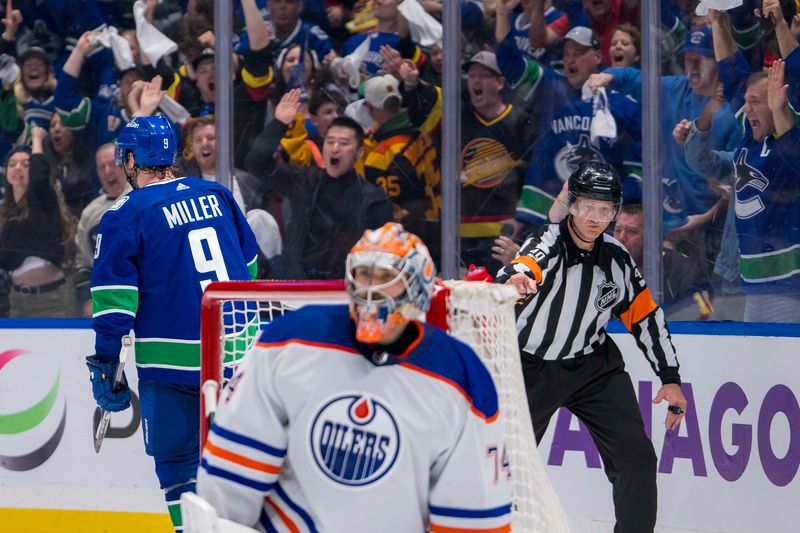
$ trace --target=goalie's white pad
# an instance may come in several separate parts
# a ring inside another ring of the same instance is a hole
[[[201,497],[193,493],[186,492],[181,495],[180,501],[183,524],[183,533],[252,533],[258,531],[256,530],[222,518],[219,518],[213,506]]]

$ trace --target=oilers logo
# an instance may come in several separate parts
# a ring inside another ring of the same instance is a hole
[[[329,400],[321,406],[313,419],[310,434],[311,451],[315,462],[325,476],[339,484],[351,487],[365,486],[374,483],[386,475],[395,465],[400,449],[400,438],[398,426],[392,414],[383,403],[371,397],[358,394],[344,394]]]

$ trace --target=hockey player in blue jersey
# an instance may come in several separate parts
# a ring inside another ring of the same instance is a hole
[[[122,337],[133,329],[145,449],[155,460],[155,469],[176,530],[181,530],[180,493],[194,490],[199,453],[199,433],[200,299],[205,286],[215,280],[245,280],[254,277],[258,249],[254,235],[229,190],[220,184],[193,177],[176,178],[173,170],[178,140],[168,120],[161,116],[135,118],[124,127],[117,141],[117,160],[134,190],[119,199],[102,218],[98,231],[91,285],[96,353],[87,358],[93,394],[100,407],[110,411],[122,411],[130,405],[130,392],[126,384],[116,392],[112,386]]]
[[[510,487],[507,470],[494,461],[505,443],[496,390],[487,370],[470,347],[417,319],[429,306],[435,273],[431,257],[420,240],[394,222],[375,230],[367,230],[346,258],[348,305],[306,306],[271,323],[223,392],[198,471],[198,494],[213,504],[220,516],[262,531],[335,532],[510,531]]]

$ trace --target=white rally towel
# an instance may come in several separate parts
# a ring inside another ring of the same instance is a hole
[[[136,30],[136,34],[140,49],[145,54],[152,65],[157,65],[158,61],[164,56],[175,52],[178,48],[177,44],[167,37],[148,21],[145,16],[146,8],[145,2],[141,0],[137,0],[133,7],[133,11]]]
[[[182,126],[191,118],[191,116],[187,109],[172,98],[165,94],[160,102],[159,107],[163,113],[169,117],[173,122]]]
[[[582,88],[582,99],[584,102],[593,101],[593,115],[590,126],[590,140],[594,145],[597,139],[601,137],[613,140],[617,139],[617,126],[614,118],[609,109],[607,93],[605,87],[601,87],[593,94],[586,81]]]
[[[374,127],[374,122],[368,110],[365,99],[359,99],[349,104],[345,109],[344,114],[359,123],[366,132]]]
[[[338,81],[340,74],[346,74],[348,78],[348,84],[353,89],[357,88],[361,81],[360,72],[360,68],[366,55],[369,50],[372,37],[371,35],[367,35],[363,42],[349,55],[335,58],[331,63],[331,70],[334,76],[334,79]]]
[[[4,84],[10,84],[16,81],[20,74],[20,69],[17,64],[14,57],[7,54],[2,54],[0,57],[0,81]]]
[[[709,9],[714,9],[720,11],[726,11],[741,6],[743,2],[742,0],[703,0],[696,6],[695,14],[699,16],[703,16],[707,15]]]
[[[89,41],[91,45],[99,44],[107,48],[111,48],[117,70],[123,71],[136,66],[134,60],[129,42],[119,35],[117,28],[112,26],[105,26],[98,35],[89,37]]]
[[[442,24],[429,14],[422,6],[418,0],[404,0],[398,7],[399,12],[408,20],[412,39],[415,42],[420,44],[425,47],[431,47],[433,44],[441,42],[443,34]]]

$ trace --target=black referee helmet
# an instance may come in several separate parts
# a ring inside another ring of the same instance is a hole
[[[612,202],[616,207],[620,206],[622,194],[622,180],[614,167],[608,163],[596,161],[583,161],[570,177],[568,187],[570,205],[579,197]]]

